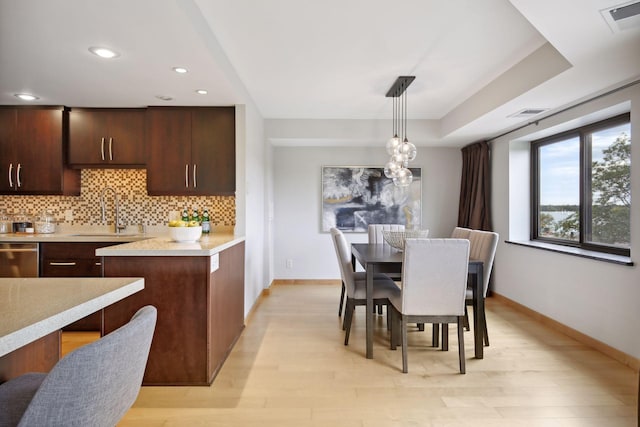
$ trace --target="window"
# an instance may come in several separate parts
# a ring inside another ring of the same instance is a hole
[[[535,240],[626,256],[630,255],[631,159],[630,114],[625,114],[610,119],[536,141],[531,142],[532,176],[532,211],[531,239]]]

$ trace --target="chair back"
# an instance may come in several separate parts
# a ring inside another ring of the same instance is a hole
[[[46,377],[37,391],[20,421],[19,426],[55,425],[100,426],[115,426],[133,404],[139,392],[148,357],[157,317],[157,309],[152,306],[145,306],[138,311],[127,324],[96,341],[73,351],[59,361]]]
[[[469,234],[470,236],[471,229],[462,227],[455,227],[453,231],[452,230],[451,238],[464,239],[469,239]]]
[[[331,228],[330,232],[336,253],[337,258],[341,274],[341,277],[346,289],[347,296],[352,297],[355,295],[355,283],[353,267],[351,257],[351,249],[343,233],[336,228]]]
[[[487,291],[491,274],[499,237],[498,233],[478,230],[472,230],[469,237],[470,245],[470,258],[483,261],[483,296],[486,296]]]
[[[470,242],[465,239],[406,239],[403,257],[402,284],[402,313],[410,315],[425,315],[464,316]]]
[[[371,244],[389,244],[383,239],[382,231],[405,231],[405,226],[402,224],[368,224],[368,242]]]

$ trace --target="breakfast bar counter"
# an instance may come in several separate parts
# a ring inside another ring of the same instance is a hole
[[[97,249],[95,254],[101,257],[105,277],[139,276],[145,278],[145,290],[105,309],[103,313],[103,332],[107,334],[126,323],[140,306],[151,304],[159,310],[156,328],[142,385],[207,385],[211,384],[244,328],[244,269],[245,239],[231,234],[216,234],[204,235],[196,242],[173,242],[168,235]]]
[[[115,278],[0,278],[0,381],[4,381],[15,374],[16,361],[12,355],[43,339],[48,343],[45,350],[41,345],[38,349],[42,360],[35,360],[36,366],[42,368],[50,367],[59,359],[59,329],[87,315],[100,310],[137,292],[144,288],[144,280],[139,277]],[[21,355],[19,362],[23,363],[27,359]]]

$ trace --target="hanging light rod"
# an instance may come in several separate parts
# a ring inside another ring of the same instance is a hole
[[[388,91],[385,97],[398,97],[402,95],[402,94],[413,81],[415,78],[415,76],[399,76]]]

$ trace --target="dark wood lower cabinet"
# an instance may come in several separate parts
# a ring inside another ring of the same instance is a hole
[[[61,340],[60,331],[56,331],[1,357],[0,358],[0,383],[29,372],[48,372],[53,368],[60,358],[61,352]]]
[[[154,305],[158,311],[157,324],[143,381],[143,385],[210,385],[244,328],[244,241],[219,253],[219,268],[211,273],[211,257],[136,257],[103,257],[104,277],[145,277],[145,289],[104,309],[104,335],[128,322],[133,314],[141,307],[148,304]]]
[[[101,277],[103,273],[101,257],[94,256],[96,249],[117,244],[108,242],[49,242],[40,244],[40,277]],[[102,327],[102,311],[98,311],[63,328],[64,331],[100,331]]]

